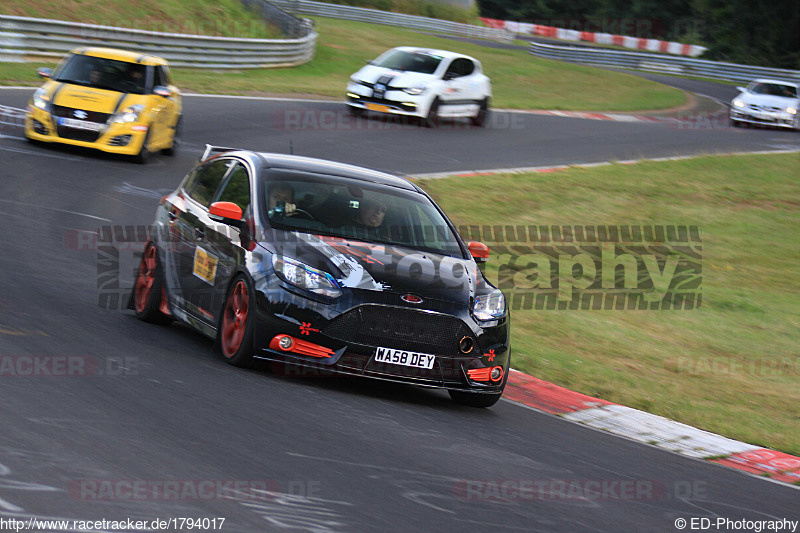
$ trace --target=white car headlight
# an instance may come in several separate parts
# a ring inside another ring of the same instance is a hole
[[[491,293],[486,295],[476,296],[473,308],[473,314],[478,320],[487,321],[501,319],[505,314],[505,298],[503,294],[500,290],[496,290]]]
[[[426,87],[411,87],[407,88],[403,88],[402,90],[408,94],[410,95],[414,95],[414,96],[423,94],[427,89]]]
[[[144,109],[143,105],[135,104],[137,105],[132,105],[116,113],[109,119],[109,123],[125,123],[136,122]]]
[[[733,100],[733,105],[737,107],[744,108],[745,106],[745,104],[743,100],[737,98]]]
[[[32,98],[33,106],[46,111],[49,111],[51,102],[49,96],[44,88],[38,88],[34,93]]]
[[[299,261],[284,256],[273,255],[273,267],[277,275],[284,281],[290,284],[317,294],[334,298],[341,296],[342,292],[332,275],[309,266]]]
[[[786,112],[793,115],[797,114],[797,108],[793,107],[790,106],[785,109]]]

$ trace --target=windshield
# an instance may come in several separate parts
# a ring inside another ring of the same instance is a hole
[[[264,192],[265,219],[272,228],[361,241],[406,247],[454,257],[463,257],[461,249],[453,232],[438,210],[427,197],[419,193],[345,178],[318,175],[292,171],[278,171],[273,169],[267,172],[267,180]]]
[[[56,81],[96,88],[128,93],[145,94],[145,86],[146,66],[139,64],[76,54],[67,59],[63,65],[53,77]]]
[[[796,98],[797,96],[797,92],[796,88],[790,85],[771,83],[754,83],[750,88],[750,92],[754,94],[761,94],[773,96],[778,96]]]
[[[442,57],[428,54],[423,52],[393,51],[384,57],[378,58],[374,64],[377,66],[395,70],[415,72],[426,74],[432,74],[436,69],[442,60]]]

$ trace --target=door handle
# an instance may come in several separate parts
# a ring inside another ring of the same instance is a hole
[[[194,234],[195,238],[200,239],[204,239],[205,235],[205,233],[204,229],[195,226],[194,230]]]

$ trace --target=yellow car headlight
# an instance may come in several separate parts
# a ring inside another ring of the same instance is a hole
[[[116,113],[109,119],[109,123],[127,123],[136,122],[144,109],[144,105],[134,104]]]

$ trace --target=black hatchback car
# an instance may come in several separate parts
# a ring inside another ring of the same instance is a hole
[[[416,185],[393,175],[331,161],[208,146],[200,163],[188,173],[175,191],[162,199],[136,276],[132,304],[138,318],[158,323],[178,319],[216,340],[223,357],[234,365],[249,366],[259,359],[328,372],[361,376],[447,389],[456,402],[484,408],[496,403],[503,392],[510,366],[508,307],[503,293],[488,282],[479,266],[490,255],[487,246],[477,242],[465,243],[437,204]]]

